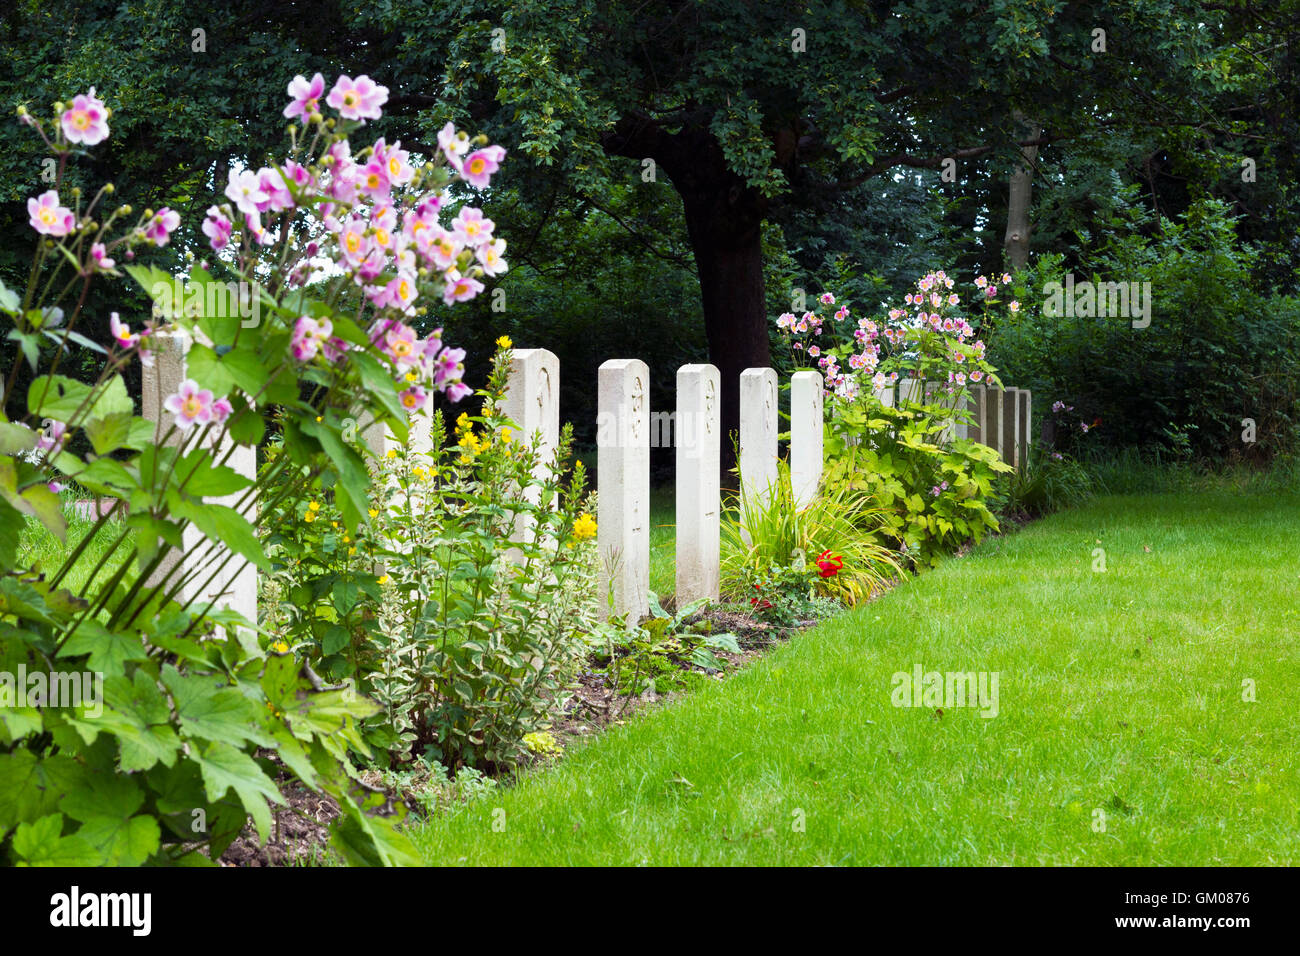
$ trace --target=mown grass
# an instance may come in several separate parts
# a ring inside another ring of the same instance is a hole
[[[49,577],[57,573],[66,559],[94,528],[96,522],[81,515],[71,507],[71,499],[65,498],[64,516],[67,522],[66,541],[61,541],[34,518],[28,518],[19,542],[19,565],[25,567],[30,566]],[[60,583],[61,587],[78,594],[102,559],[103,567],[97,576],[99,583],[107,582],[130,554],[132,540],[129,535],[110,557],[103,559],[123,531],[123,521],[115,517],[105,522]]]
[[[671,485],[652,490],[650,500],[650,589],[662,599],[666,599],[675,592],[675,489]]]
[[[1182,496],[1105,497],[997,539],[803,635],[722,682],[632,719],[492,798],[411,827],[416,844],[431,864],[1288,864],[1300,861],[1300,714],[1295,705],[1300,676],[1300,498],[1294,491],[1248,494],[1229,489]],[[997,717],[983,718],[975,708],[893,707],[891,677],[920,664],[927,671],[996,671],[1000,674]],[[1243,701],[1243,681],[1253,681],[1255,702]]]

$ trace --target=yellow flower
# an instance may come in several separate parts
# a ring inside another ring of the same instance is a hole
[[[376,579],[378,584],[383,585],[387,583],[389,579],[389,575],[385,574]]]
[[[289,652],[289,645],[282,640],[277,640],[271,643],[270,648],[271,651],[278,654],[284,654]]]
[[[311,501],[308,505],[309,510],[312,512],[319,512],[321,505],[316,501]]]
[[[597,521],[588,513],[583,513],[574,521],[573,533],[576,538],[583,539],[594,537],[597,532]]]
[[[350,543],[351,540],[349,535],[345,534],[344,534],[342,539],[344,543]]]
[[[319,423],[323,421],[323,417],[321,416],[317,416],[316,418],[316,422]]]
[[[497,347],[501,349],[510,349],[513,344],[511,339],[507,336],[503,335],[496,340]]]
[[[351,556],[356,554],[357,547],[353,546],[348,549],[348,555]]]
[[[369,517],[373,519],[378,517],[379,513],[377,509],[372,508],[368,509],[368,513]]]
[[[316,516],[314,512],[308,511],[304,516],[304,521],[307,523],[311,523],[315,521]]]
[[[331,521],[331,527],[337,529],[338,525],[337,521]]]
[[[425,474],[425,470],[421,467],[417,467],[413,469],[413,475],[418,478],[422,478]]]
[[[473,460],[470,456],[466,455],[461,455],[458,460],[461,465],[467,465],[472,464]]]
[[[500,436],[503,443],[509,445],[512,440],[512,430],[508,427],[502,427]]]
[[[393,449],[389,449],[386,454],[386,458],[392,459],[397,457],[397,452]]]
[[[471,423],[469,419],[468,413],[462,411],[461,415],[457,419],[455,428],[457,433],[462,433],[468,430],[472,427]]]

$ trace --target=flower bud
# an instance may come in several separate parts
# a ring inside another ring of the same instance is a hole
[[[55,112],[60,113],[64,112],[66,108],[66,104],[61,101],[54,102],[54,108]]]
[[[112,195],[115,191],[115,186],[111,183],[106,183],[104,187],[104,191],[106,195]]]

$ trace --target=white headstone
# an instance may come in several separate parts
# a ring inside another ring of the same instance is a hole
[[[210,542],[192,523],[182,533],[183,550],[170,552],[149,580],[151,586],[160,582],[179,564],[183,565],[167,580],[166,589],[170,590],[185,575],[192,575],[178,594],[184,604],[192,598],[198,603],[209,603],[235,611],[255,624],[257,620],[257,580],[255,567],[218,542]],[[151,335],[150,346],[154,354],[154,366],[142,368],[142,415],[155,423],[155,441],[161,441],[171,428],[174,418],[162,407],[167,398],[178,391],[181,383],[188,377],[186,356],[191,340],[182,332]],[[237,446],[227,437],[215,444],[221,427],[212,425],[204,442],[213,450],[213,463],[221,463],[250,479],[256,478],[256,452],[252,446]],[[205,502],[236,508],[254,525],[257,519],[256,500],[250,497],[250,488],[229,495],[206,497]],[[193,447],[193,435],[173,431],[166,443],[174,447]]]
[[[923,384],[921,380],[914,378],[902,378],[898,384],[898,403],[900,407],[909,402],[923,404]]]
[[[598,546],[602,569],[602,596],[613,592],[614,613],[638,620],[648,612],[649,568],[649,422],[648,366],[642,361],[634,360],[608,360],[598,368]]]
[[[814,500],[820,483],[824,461],[823,443],[824,429],[824,389],[822,375],[816,371],[806,370],[793,373],[791,381],[790,418],[791,427],[790,448],[790,468],[792,489],[795,502],[802,509]]]
[[[740,411],[739,458],[741,493],[740,498],[742,512],[775,493],[778,475],[777,463],[778,445],[778,382],[776,370],[769,368],[751,368],[743,371],[740,378]]]
[[[681,367],[677,375],[677,402],[675,428],[676,454],[676,567],[675,600],[678,608],[702,598],[716,601],[720,595],[720,372],[712,364],[694,364]]]
[[[555,354],[546,349],[521,349],[513,351],[502,413],[519,425],[519,433],[513,437],[518,444],[531,444],[536,436],[540,436],[538,451],[539,460],[533,474],[540,481],[545,481],[549,476],[559,438],[559,360]],[[531,515],[519,514],[515,524],[515,540],[527,540],[533,524]],[[539,500],[540,488],[530,487],[525,490],[525,498],[534,504]]]

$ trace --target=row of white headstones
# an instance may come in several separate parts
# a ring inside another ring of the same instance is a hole
[[[598,370],[597,468],[597,540],[603,594],[612,594],[612,613],[636,618],[648,612],[649,568],[651,415],[648,366],[636,358],[605,361]],[[720,587],[721,456],[720,375],[715,365],[691,364],[677,370],[675,411],[657,414],[656,446],[668,433],[675,452],[675,600],[678,606],[702,598],[717,601]],[[779,445],[779,378],[772,368],[754,368],[741,373],[739,447],[740,507],[754,506],[777,486]],[[518,424],[522,435],[541,442],[540,469],[544,469],[559,439],[559,360],[546,349],[515,349],[503,413]],[[942,438],[965,437],[988,445],[1014,466],[1026,455],[1031,441],[1031,397],[1028,390],[972,387],[967,398],[971,423],[954,422]],[[813,370],[791,375],[789,410],[789,469],[793,497],[801,507],[817,494],[823,467],[824,403],[823,377]],[[236,557],[215,575],[199,575],[182,596],[225,606],[251,620],[257,620],[256,569]],[[143,415],[156,422],[160,437],[169,425],[162,403],[186,378],[186,340],[177,335],[155,343],[155,365],[144,370]],[[222,548],[189,525],[184,532],[184,547],[156,576],[166,574],[176,562],[221,565]],[[876,394],[885,404],[939,400],[936,385],[907,379]],[[414,455],[430,452],[431,407],[414,412],[407,448]],[[255,449],[227,446],[217,450],[228,466],[251,478],[255,475]],[[383,425],[372,425],[361,432],[370,449],[381,456],[398,444]],[[243,492],[210,500],[239,510],[255,522],[255,506]],[[519,523],[515,534],[529,534],[526,523]]]

